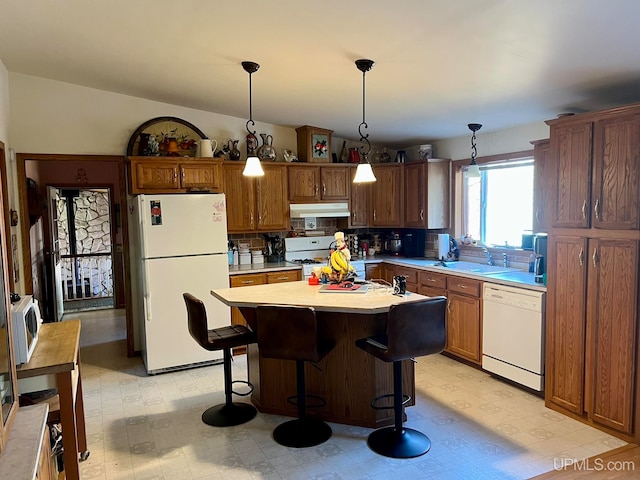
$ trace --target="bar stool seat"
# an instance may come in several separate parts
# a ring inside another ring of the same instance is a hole
[[[247,422],[255,417],[258,412],[252,404],[232,402],[232,394],[246,396],[252,393],[253,387],[248,381],[232,381],[231,362],[231,349],[240,346],[256,342],[256,335],[248,328],[241,325],[231,325],[214,329],[208,329],[206,310],[203,302],[189,293],[184,293],[183,296],[188,314],[188,326],[190,334],[201,347],[209,351],[223,350],[223,359],[225,390],[225,403],[208,408],[202,415],[202,421],[208,425],[222,427],[239,425]],[[240,383],[250,386],[249,391],[243,394],[232,390],[235,383]]]
[[[319,408],[326,405],[325,400],[315,395],[305,394],[305,362],[317,363],[327,355],[334,347],[334,342],[321,336],[319,332],[315,309],[311,307],[265,305],[256,307],[256,324],[259,350],[261,357],[296,361],[296,394],[286,400],[297,407],[298,418],[278,425],[273,432],[273,437],[276,442],[286,447],[302,448],[318,445],[331,438],[332,430],[324,421],[307,417],[307,408]],[[308,404],[307,399],[313,399],[316,403]]]
[[[394,392],[376,397],[371,403],[374,409],[390,408],[394,409],[394,425],[377,429],[369,435],[367,442],[370,449],[378,454],[393,458],[413,458],[427,453],[431,446],[431,441],[424,433],[403,426],[402,422],[404,405],[411,399],[402,393],[402,361],[416,357],[438,353],[444,349],[446,340],[446,297],[432,297],[422,301],[392,305],[389,310],[386,333],[378,336],[363,338],[356,341],[356,346],[383,361],[393,363]],[[378,401],[393,396],[393,407],[379,407]]]

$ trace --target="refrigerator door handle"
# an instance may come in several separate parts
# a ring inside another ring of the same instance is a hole
[[[149,300],[150,293],[149,292],[149,284],[148,280],[149,276],[148,267],[148,263],[145,259],[143,262],[143,271],[142,273],[143,277],[142,281],[143,289],[143,296],[144,308],[145,316],[147,321],[151,321],[152,319],[151,303]]]
[[[139,195],[138,212],[139,228],[141,243],[140,247],[143,266],[142,273],[143,300],[145,316],[147,321],[152,320],[152,315],[149,298],[148,277],[148,267],[146,251],[147,251],[147,239],[145,234],[144,215],[145,210],[144,206],[145,200],[143,195]]]

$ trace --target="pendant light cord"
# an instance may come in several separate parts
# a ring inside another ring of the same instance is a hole
[[[255,130],[253,131],[250,130],[249,126],[251,123],[251,126],[255,126],[255,123],[252,118],[252,72],[249,72],[249,100],[250,98],[249,105],[249,119],[246,123],[246,128],[249,133],[255,135]]]
[[[358,131],[360,135],[360,142],[366,143],[366,151],[364,146],[360,148],[365,161],[368,161],[368,156],[371,150],[371,145],[369,139],[368,141],[369,133],[365,134],[362,129],[367,129],[368,125],[366,122],[366,72],[370,70],[374,63],[372,60],[364,59],[360,59],[355,61],[357,68],[363,73],[362,84],[362,123],[358,126]]]

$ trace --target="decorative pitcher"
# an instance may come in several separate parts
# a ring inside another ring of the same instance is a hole
[[[260,135],[262,139],[263,144],[258,148],[257,155],[261,161],[276,161],[276,152],[272,145],[273,139],[272,135],[261,133]]]
[[[208,139],[202,139],[199,144],[200,150],[198,157],[213,157],[217,146],[217,141]]]
[[[241,154],[237,146],[239,141],[240,140],[228,140],[228,144],[227,144],[229,151],[229,159],[232,160],[236,161],[240,159]]]
[[[349,149],[349,162],[352,163],[360,163],[361,158],[360,157],[360,153],[357,147],[352,147],[350,148]]]

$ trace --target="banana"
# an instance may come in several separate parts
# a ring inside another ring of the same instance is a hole
[[[337,256],[334,251],[334,253],[332,253],[330,258],[331,264],[331,265],[336,272],[340,272],[342,271],[342,267],[339,262]]]
[[[332,257],[338,265],[339,267],[339,271],[346,272],[348,267],[346,262],[344,258],[340,252],[336,251],[337,252],[333,252]]]

